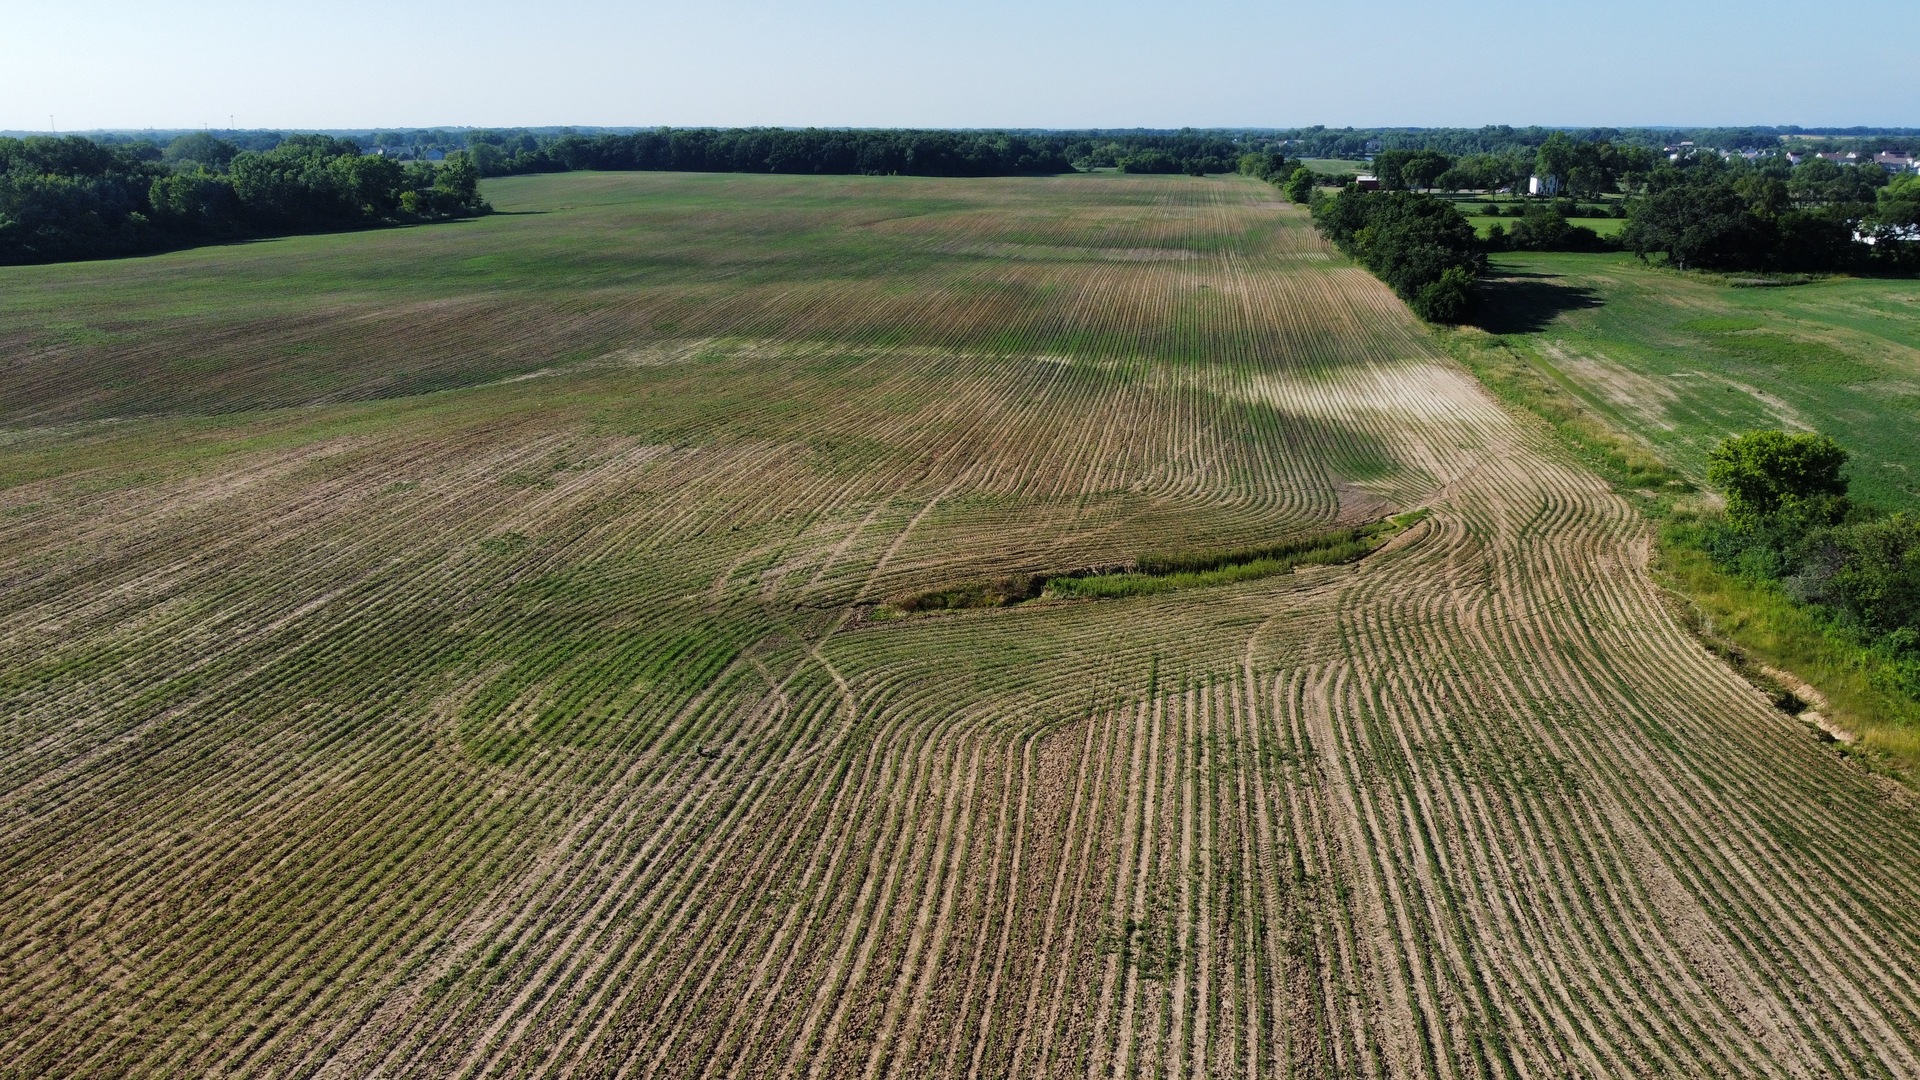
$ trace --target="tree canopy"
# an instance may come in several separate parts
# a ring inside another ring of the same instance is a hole
[[[174,139],[164,151],[147,144],[104,145],[82,137],[0,139],[0,263],[38,262],[150,251],[213,240],[460,216],[484,211],[477,189],[478,170],[460,153],[438,166],[363,153],[354,142],[322,135],[294,136],[265,151],[244,150],[203,133]]]
[[[1708,481],[1725,492],[1729,517],[1737,522],[1751,522],[1780,511],[1790,504],[1844,496],[1849,486],[1842,472],[1849,454],[1829,437],[1813,433],[1792,434],[1776,430],[1759,430],[1724,440],[1708,456]]]
[[[1729,162],[1713,154],[1662,165],[1648,175],[1644,195],[1631,201],[1621,243],[1644,258],[1658,253],[1679,269],[1812,271],[1909,269],[1920,264],[1920,246],[1907,231],[1920,207],[1920,188],[1908,177],[1889,183],[1889,176],[1878,164],[1843,165],[1813,156],[1791,166],[1784,158]]]
[[[1316,226],[1327,238],[1382,279],[1425,320],[1446,323],[1462,321],[1470,313],[1472,281],[1484,270],[1485,260],[1472,227],[1451,204],[1432,196],[1406,191],[1363,192],[1351,186],[1337,194],[1317,200],[1312,210]]]

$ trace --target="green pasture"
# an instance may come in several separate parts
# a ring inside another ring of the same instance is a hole
[[[1301,158],[1302,165],[1315,172],[1325,175],[1342,175],[1350,173],[1368,173],[1371,167],[1368,162],[1350,159]]]
[[[1920,280],[1834,277],[1785,287],[1646,267],[1629,254],[1515,254],[1495,258],[1485,327],[1522,345],[1589,404],[1654,448],[1669,464],[1698,481],[1704,477],[1706,451],[1729,434],[1757,428],[1815,429],[1831,435],[1852,451],[1854,495],[1886,509],[1920,508]]]
[[[1570,224],[1588,227],[1601,237],[1619,236],[1626,224],[1626,220],[1619,218],[1603,218],[1575,217],[1567,219]],[[1509,231],[1519,219],[1515,217],[1495,217],[1469,214],[1467,219],[1482,239],[1488,238],[1492,225],[1499,224]]]

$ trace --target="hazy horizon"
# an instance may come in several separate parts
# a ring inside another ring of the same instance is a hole
[[[1092,127],[989,125],[853,125],[839,124],[745,125],[613,124],[606,125],[555,123],[505,124],[353,124],[321,126],[286,125],[274,127],[230,128],[219,125],[194,126],[102,127],[53,130],[52,134],[134,136],[146,133],[177,134],[206,131],[219,135],[318,133],[323,134],[429,131],[526,131],[541,132],[573,130],[585,133],[647,131],[669,128],[678,130],[759,127],[782,130],[868,131],[879,130],[997,131],[1047,133],[1112,132],[1175,133],[1181,130],[1205,132],[1280,132],[1308,130],[1318,126],[1330,131],[1465,131],[1491,127],[1579,131],[1603,129],[1688,132],[1714,128],[1800,128],[1805,135],[1822,138],[1823,133],[1859,129],[1920,133],[1920,125],[1795,125],[1760,122],[1738,124],[1672,123],[1651,124],[1531,125],[1494,120],[1483,123],[1452,125],[1414,125],[1391,123],[1360,123],[1348,125],[1186,125],[1182,127],[1151,127],[1133,124]],[[0,136],[19,137],[49,134],[48,130],[0,128]]]
[[[59,131],[232,128],[249,130],[560,126],[715,126],[989,128],[1477,127],[1486,122],[1567,127],[1794,125],[1806,127],[1915,126],[1907,43],[1920,31],[1920,6],[1879,0],[1828,5],[1815,15],[1779,0],[1672,5],[1632,0],[1595,12],[1537,8],[1520,15],[1387,0],[1360,9],[1215,0],[1180,6],[1062,0],[1026,5],[1003,0],[939,9],[880,0],[826,0],[803,6],[722,0],[697,7],[560,0],[538,10],[487,0],[457,5],[438,0],[401,7],[346,0],[318,11],[299,5],[211,0],[186,13],[120,0],[78,6],[7,4],[19,49],[0,73],[0,130]]]

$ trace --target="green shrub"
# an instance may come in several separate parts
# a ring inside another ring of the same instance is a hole
[[[1451,325],[1463,322],[1471,312],[1473,278],[1463,267],[1448,267],[1438,279],[1422,287],[1410,304],[1415,314],[1427,322]]]

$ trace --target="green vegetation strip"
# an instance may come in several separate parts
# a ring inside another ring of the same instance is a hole
[[[879,609],[875,614],[879,618],[934,611],[1007,607],[1038,599],[1116,599],[1193,588],[1231,584],[1291,573],[1298,568],[1350,564],[1381,548],[1389,539],[1427,517],[1428,510],[1420,509],[1369,524],[1303,536],[1273,545],[1207,553],[1153,554],[1142,556],[1130,566],[1054,575],[1015,576],[921,594]]]

